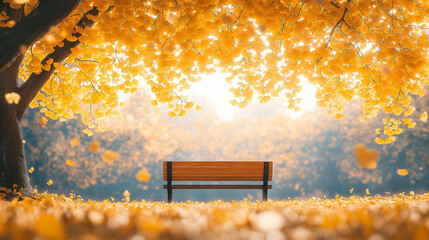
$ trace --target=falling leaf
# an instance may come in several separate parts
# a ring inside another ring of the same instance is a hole
[[[33,173],[34,171],[34,167],[31,167],[28,171],[29,173]]]
[[[70,145],[73,147],[74,147],[80,144],[79,139],[76,137],[74,138],[70,141]]]
[[[173,111],[169,111],[168,114],[169,117],[175,117],[178,115]]]
[[[112,163],[111,162],[115,161],[116,157],[117,157],[117,153],[111,150],[106,150],[102,156],[103,161],[104,161],[108,163]]]
[[[196,111],[198,111],[202,110],[202,106],[198,105],[196,107]]]
[[[71,160],[66,160],[65,163],[69,166],[75,166],[75,162]]]
[[[92,140],[94,141],[90,142],[88,151],[89,150],[91,152],[96,152],[98,148],[100,145],[100,144],[97,140]]]
[[[123,192],[123,196],[126,197],[130,197],[130,192],[127,190],[126,190]]]
[[[397,169],[397,174],[401,176],[405,176],[408,175],[408,171],[405,169]]]
[[[428,118],[428,115],[426,111],[424,112],[420,115],[420,121],[425,122],[427,122]]]
[[[300,188],[300,184],[298,183],[297,182],[294,186],[294,190],[298,190]]]
[[[376,150],[367,148],[362,144],[357,144],[354,153],[357,161],[357,165],[360,167],[368,169],[376,169],[379,158],[378,153]]]
[[[370,193],[369,189],[367,187],[366,192],[366,194],[369,195]]]
[[[353,190],[355,189],[351,188],[350,191],[350,193],[353,193]]]
[[[50,185],[54,184],[53,183],[53,182],[54,181],[50,180],[45,184]]]
[[[143,170],[142,170],[138,172],[136,176],[136,178],[138,181],[145,182],[149,182],[151,177],[151,174]]]
[[[18,104],[21,98],[22,97],[18,94],[14,92],[9,92],[11,93],[6,93],[5,95],[5,99],[8,104]]]
[[[340,120],[344,118],[344,115],[339,113],[337,113],[334,118],[337,120]]]
[[[47,127],[46,126],[47,120],[44,116],[41,120],[40,118],[40,124],[42,127],[43,128]]]
[[[155,99],[156,100],[151,100],[151,105],[156,106],[158,105],[158,101]]]

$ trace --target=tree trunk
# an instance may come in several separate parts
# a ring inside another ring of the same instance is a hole
[[[10,66],[4,71],[0,73],[0,186],[17,190],[24,196],[28,196],[32,195],[32,188],[30,184],[25,158],[20,122],[17,117],[16,104],[8,104],[5,99],[5,93],[16,92],[19,67],[22,61],[22,56],[16,58]],[[12,193],[7,197],[13,197]]]
[[[39,0],[38,6],[28,15],[24,17],[24,8],[14,9],[5,3],[0,3],[0,11],[5,11],[11,20],[13,20],[18,23],[12,28],[0,28],[0,187],[14,190],[23,196],[31,196],[33,192],[30,182],[26,164],[23,143],[21,128],[21,119],[28,105],[40,90],[49,78],[53,71],[44,72],[38,76],[34,76],[26,81],[25,86],[18,87],[18,72],[23,59],[22,47],[29,47],[46,33],[52,25],[55,25],[68,16],[71,12],[80,2],[80,0]],[[21,100],[19,104],[10,104],[6,102],[5,93],[15,92],[21,95]],[[64,53],[59,56],[58,62],[63,61],[68,55]],[[7,194],[8,199],[16,198],[16,194],[13,192]],[[67,47],[62,50],[71,52]],[[70,44],[70,48],[76,45]]]

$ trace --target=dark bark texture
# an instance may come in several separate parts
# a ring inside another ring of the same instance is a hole
[[[25,159],[22,135],[20,122],[25,111],[29,104],[50,77],[54,70],[53,66],[50,71],[44,71],[38,75],[33,74],[22,86],[18,87],[18,74],[24,55],[22,50],[22,46],[29,47],[47,33],[51,26],[55,25],[68,16],[75,7],[79,4],[80,0],[40,0],[38,5],[35,10],[25,17],[23,7],[17,10],[10,8],[8,4],[0,3],[0,11],[5,11],[11,19],[15,21],[16,25],[11,28],[0,28],[0,187],[4,187],[17,190],[24,196],[31,196],[33,191],[30,183]],[[54,58],[55,62],[61,62],[71,53],[70,48],[75,47],[78,43],[65,42],[64,47],[55,49],[47,58]],[[8,104],[5,99],[5,93],[16,92],[21,95],[21,101],[17,104]]]
[[[22,48],[27,48],[33,44],[49,31],[52,26],[57,24],[71,13],[71,12],[78,4],[81,0],[40,0],[37,8],[28,15],[19,19],[15,20],[16,24],[13,28],[4,28],[0,30],[0,71],[4,71],[13,61],[17,56],[22,55]],[[7,8],[9,4],[3,4]]]

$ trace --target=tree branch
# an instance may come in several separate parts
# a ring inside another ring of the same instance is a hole
[[[350,27],[346,22],[345,19],[346,14],[348,10],[347,6],[344,10],[344,11],[340,20],[336,23],[331,32],[327,43],[326,43],[325,47],[328,46],[332,38],[334,32],[337,27],[340,27],[341,29],[342,23],[346,23],[347,26]]]
[[[20,121],[26,109],[37,94],[39,92],[55,70],[54,63],[60,63],[64,61],[71,53],[71,49],[79,45],[81,43],[78,38],[78,40],[72,42],[64,38],[63,43],[64,43],[63,47],[56,46],[53,52],[45,57],[42,61],[42,64],[45,64],[49,59],[53,59],[53,62],[50,67],[49,71],[41,70],[43,71],[39,74],[32,73],[26,81],[17,89],[17,93],[22,97],[17,107],[17,116]],[[75,26],[85,29],[89,28],[93,26],[95,22],[87,17],[87,15],[91,15],[98,16],[99,11],[95,6],[85,14]],[[79,38],[82,34],[74,30],[73,37]],[[106,11],[109,11],[113,8],[110,8]]]
[[[43,35],[49,31],[50,27],[57,24],[71,13],[74,8],[79,4],[80,0],[40,0],[38,7],[20,21],[12,28],[5,28],[0,31],[0,72],[7,68],[18,55],[23,54],[21,49],[30,46],[43,36]]]

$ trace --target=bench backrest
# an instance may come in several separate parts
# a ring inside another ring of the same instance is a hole
[[[273,162],[255,161],[163,161],[163,180],[166,181],[170,180],[171,181],[264,181],[264,165],[267,164],[267,169],[268,181],[272,181],[273,167]],[[171,164],[171,173],[172,171],[171,179],[168,179],[168,165]]]

